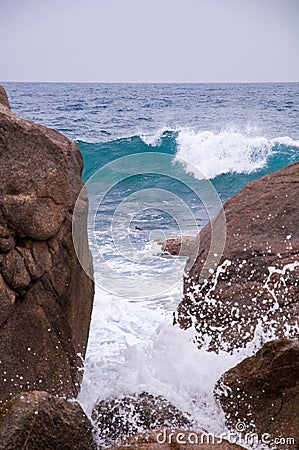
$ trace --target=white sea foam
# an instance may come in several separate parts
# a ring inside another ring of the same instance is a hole
[[[194,329],[183,330],[173,324],[172,312],[182,295],[182,287],[178,287],[163,298],[134,302],[127,299],[113,296],[97,288],[87,354],[85,364],[85,372],[79,401],[89,416],[96,401],[118,396],[146,391],[154,395],[162,395],[183,411],[190,414],[195,423],[195,428],[219,435],[225,431],[224,417],[214,398],[213,392],[215,384],[223,373],[259,348],[262,342],[273,339],[272,335],[264,335],[261,327],[257,327],[255,338],[247,347],[230,354],[222,351],[218,354],[207,352],[205,348],[198,349],[194,341]]]
[[[261,169],[266,166],[269,157],[279,150],[280,145],[296,148],[299,148],[299,141],[287,136],[283,136],[274,138],[267,138],[258,134],[258,129],[248,128],[242,132],[235,129],[225,129],[220,132],[206,131],[195,131],[189,128],[176,127],[176,128],[163,127],[156,131],[151,133],[141,133],[140,138],[148,145],[154,147],[161,145],[161,141],[165,132],[173,132],[177,133],[176,141],[178,149],[173,161],[182,163],[188,173],[191,173],[197,179],[199,172],[207,178],[213,178],[221,174],[230,173],[250,173]]]
[[[268,139],[262,136],[253,136],[249,134],[238,132],[234,130],[227,130],[217,133],[210,131],[206,131],[196,132],[187,128],[183,129],[178,132],[177,141],[178,149],[174,159],[185,167],[186,171],[197,177],[198,175],[197,169],[207,178],[213,178],[221,174],[230,173],[250,173],[261,169],[267,165],[268,158],[276,152],[278,146],[283,145],[299,148],[299,141],[296,141],[289,137],[279,137],[272,139]]]
[[[118,396],[146,391],[154,395],[162,395],[183,411],[189,413],[199,429],[204,429],[216,435],[225,431],[224,418],[215,401],[213,391],[216,382],[224,372],[258,349],[264,341],[274,339],[271,329],[266,336],[261,325],[257,327],[254,339],[246,348],[231,354],[222,351],[218,354],[207,352],[205,348],[199,350],[194,342],[195,338],[194,329],[183,331],[177,326],[173,326],[173,313],[182,297],[182,283],[164,294],[150,298],[144,283],[139,295],[118,297],[97,287],[88,347],[85,363],[85,372],[79,400],[89,416],[96,401]],[[299,142],[286,137],[271,139],[233,131],[224,131],[218,134],[211,131],[196,132],[188,129],[180,129],[176,132],[177,151],[173,161],[181,163],[195,178],[202,172],[208,179],[227,172],[248,173],[266,166],[269,157],[279,150],[278,146],[299,147]],[[105,233],[102,250],[109,258],[110,267],[129,274],[161,274],[166,261],[146,262],[160,252],[160,247],[156,244],[146,244],[141,248],[138,262],[115,258],[113,242]],[[159,147],[165,128],[155,134],[141,137],[147,145]],[[93,248],[95,271],[99,271],[96,249]],[[121,239],[126,229],[120,224],[117,230]],[[224,270],[228,262],[223,266],[218,270]],[[123,290],[125,286],[119,286],[119,291]],[[216,282],[219,272],[215,271]]]
[[[160,145],[163,134],[167,132],[174,132],[179,130],[178,128],[174,128],[168,127],[165,126],[158,129],[158,130],[151,133],[147,132],[148,133],[140,133],[140,135],[139,135],[143,142],[149,146],[156,147]]]
[[[269,274],[266,281],[264,286],[273,298],[275,302],[275,303],[272,310],[274,311],[279,309],[280,306],[279,301],[275,293],[275,291],[276,283],[271,289],[270,285],[271,279],[273,274],[276,274],[280,276],[280,282],[282,282],[285,288],[285,295],[287,298],[288,292],[288,288],[286,282],[288,272],[292,272],[299,266],[299,262],[295,261],[294,263],[289,263],[285,265],[282,269],[278,269],[275,267],[271,267],[273,266],[268,267]],[[291,235],[289,235],[285,238],[289,240],[291,237]]]
[[[279,145],[283,145],[296,148],[299,148],[299,141],[297,140],[295,140],[290,137],[286,136],[282,136],[282,137],[275,138],[270,141],[273,143]]]
[[[87,355],[85,363],[85,375],[79,400],[89,415],[96,400],[120,395],[146,391],[154,395],[162,395],[178,407],[190,414],[200,427],[219,434],[224,428],[223,417],[216,404],[213,395],[214,385],[222,373],[238,361],[238,357],[223,352],[219,355],[198,349],[194,342],[194,330],[184,331],[172,325],[172,312],[160,307],[163,299],[159,299],[159,307],[156,303],[132,302],[107,294],[103,291],[97,289]],[[174,308],[181,295],[181,288],[177,289],[168,295],[168,301]]]

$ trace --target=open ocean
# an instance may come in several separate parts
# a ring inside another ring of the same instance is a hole
[[[96,400],[118,395],[144,391],[162,395],[178,407],[191,414],[198,427],[215,434],[225,431],[223,417],[213,399],[213,386],[223,372],[254,351],[260,344],[260,335],[245,349],[230,355],[220,351],[218,355],[197,349],[193,341],[193,329],[183,331],[172,325],[174,312],[182,294],[182,279],[185,260],[157,256],[159,249],[151,242],[155,239],[181,233],[195,235],[217,211],[223,202],[235,194],[249,182],[299,160],[299,83],[229,84],[107,84],[69,83],[2,83],[8,93],[12,109],[17,115],[56,129],[77,142],[85,160],[84,178],[90,194],[91,210],[88,226],[95,271],[96,293],[82,389],[79,400],[89,415]]]

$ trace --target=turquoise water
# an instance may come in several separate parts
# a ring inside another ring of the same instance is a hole
[[[129,246],[141,252],[154,239],[180,234],[196,235],[205,224],[220,210],[223,203],[251,181],[281,168],[297,160],[299,156],[299,142],[292,138],[279,136],[272,139],[231,130],[224,130],[218,133],[211,131],[194,131],[183,127],[174,131],[165,130],[155,135],[135,136],[97,143],[78,142],[84,157],[85,165],[83,176],[88,188],[91,200],[101,192],[104,196],[99,204],[93,206],[94,211],[89,223],[90,238],[95,250],[95,265],[99,272],[105,272],[99,253],[120,273],[132,274],[141,271],[155,277],[161,270],[161,276],[168,276],[167,269],[171,269],[171,262],[166,262],[160,259],[152,260],[145,260],[141,257],[133,264]],[[94,182],[97,178],[106,182]],[[123,289],[119,287],[119,292],[113,292],[118,295]],[[123,286],[121,277],[119,284]],[[136,226],[139,232],[135,232]]]
[[[85,164],[84,177],[85,181],[100,167],[112,160],[129,154],[157,151],[180,156],[201,169],[213,182],[222,199],[227,199],[241,189],[246,183],[267,173],[273,172],[298,159],[299,123],[299,83],[213,84],[119,84],[84,83],[2,83],[8,92],[13,110],[23,117],[54,128],[78,142],[84,156]]]
[[[90,208],[88,228],[95,269],[96,294],[80,401],[89,415],[96,399],[146,390],[151,393],[164,396],[181,409],[190,413],[199,428],[217,434],[225,432],[223,417],[213,398],[213,387],[221,374],[257,348],[260,343],[260,336],[246,348],[231,355],[221,352],[217,355],[196,348],[193,342],[194,330],[183,331],[173,325],[173,313],[182,296],[182,278],[185,260],[160,258],[160,248],[153,243],[154,239],[181,233],[195,235],[221,207],[223,202],[235,194],[249,182],[299,160],[299,84],[177,84],[171,85],[31,83],[3,83],[9,94],[12,108],[18,115],[57,129],[78,142],[85,164],[83,176],[89,190]]]
[[[212,168],[215,163],[213,157],[217,158],[221,166],[211,177],[214,185],[223,201],[234,195],[250,182],[267,174],[278,170],[299,160],[299,140],[278,136],[272,139],[261,137],[252,136],[232,131],[228,131],[224,137],[228,142],[222,142],[226,152],[221,153],[220,147],[219,154],[215,155],[214,141],[221,133],[208,137],[203,153],[209,150],[211,146],[211,156],[208,156]],[[177,131],[165,131],[152,143],[148,143],[139,136],[98,143],[87,143],[79,140],[78,144],[84,157],[85,165],[83,177],[86,182],[99,168],[115,159],[128,155],[133,155],[137,153],[160,152],[172,155],[174,159],[176,154],[180,152],[185,142],[178,144],[178,137],[182,134],[186,134],[186,142],[190,138],[194,140],[193,148],[191,147],[190,161],[192,162],[192,149],[196,153],[200,146],[196,146],[196,140],[202,134],[195,135],[189,130],[181,130]],[[234,161],[234,148],[239,143],[243,153]],[[219,147],[222,140],[219,136]],[[161,182],[156,179],[157,185]]]

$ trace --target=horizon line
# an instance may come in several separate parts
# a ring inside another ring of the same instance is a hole
[[[40,80],[1,80],[0,83],[50,83],[57,84],[61,83],[70,84],[128,84],[260,84],[277,83],[281,84],[286,83],[299,83],[299,80],[295,81],[295,80],[282,81],[280,80],[258,81],[78,81],[72,81]]]

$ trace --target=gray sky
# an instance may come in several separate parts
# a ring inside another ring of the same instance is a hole
[[[0,0],[0,81],[84,81],[133,82],[193,82],[274,81],[299,81],[299,0]]]

